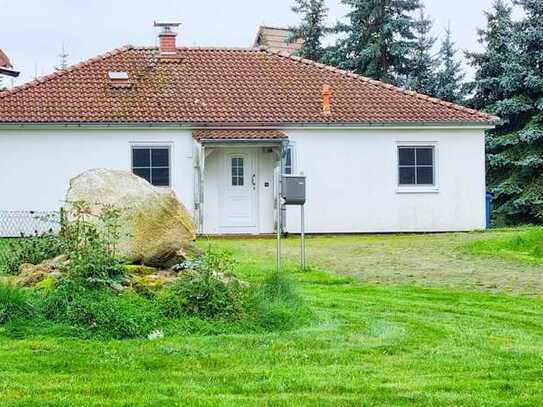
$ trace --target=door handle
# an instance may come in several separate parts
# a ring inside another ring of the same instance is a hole
[[[252,183],[253,189],[256,189],[256,174],[253,174],[252,177]]]

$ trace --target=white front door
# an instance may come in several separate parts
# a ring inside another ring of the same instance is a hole
[[[237,150],[225,150],[224,159],[224,173],[222,197],[223,195],[222,207],[221,226],[224,233],[257,233],[257,151],[254,149],[241,149]]]

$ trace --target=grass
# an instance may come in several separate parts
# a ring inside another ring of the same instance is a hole
[[[489,233],[416,235],[316,237],[308,240],[308,258],[313,271],[302,273],[295,270],[299,243],[293,238],[285,240],[284,250],[287,273],[297,281],[317,318],[313,324],[293,331],[263,334],[238,334],[167,336],[160,340],[101,341],[56,337],[35,327],[36,334],[32,338],[13,340],[0,328],[0,406],[209,406],[310,406],[540,406],[543,402],[543,306],[540,282],[543,269],[539,264],[499,254],[499,248],[487,254],[470,249],[474,244],[500,245],[501,241],[531,234],[533,230],[502,230]],[[270,240],[219,240],[214,244],[233,250],[240,262],[240,276],[253,282],[260,281],[274,269],[274,242]]]
[[[475,254],[479,254],[486,255],[491,257],[495,256],[510,260],[518,260],[522,262],[534,264],[543,264],[543,229],[527,229],[526,231],[502,238],[489,240],[482,240],[474,242],[467,247],[468,252]]]

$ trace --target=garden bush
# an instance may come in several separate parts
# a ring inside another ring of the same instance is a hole
[[[236,264],[231,254],[225,251],[219,251],[209,247],[205,254],[194,260],[185,262],[179,265],[180,273],[180,278],[159,297],[164,314],[170,318],[175,318],[184,315],[206,318],[218,318],[241,319],[245,316],[246,291],[233,273]]]
[[[64,241],[59,236],[49,233],[41,235],[37,235],[8,240],[0,249],[0,273],[9,274],[18,274],[20,265],[25,263],[38,264],[44,261],[58,256],[64,253],[65,249]]]

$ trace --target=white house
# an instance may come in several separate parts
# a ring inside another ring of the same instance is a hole
[[[54,210],[60,208],[69,179],[90,168],[128,169],[160,187],[171,188],[193,213],[201,234],[262,234],[274,232],[276,215],[275,192],[278,167],[285,173],[302,173],[307,176],[306,229],[311,233],[399,232],[465,231],[485,228],[485,168],[484,131],[494,125],[498,118],[296,57],[260,49],[177,48],[174,32],[167,27],[160,35],[160,47],[124,47],[0,94],[0,210]],[[299,208],[287,207],[286,231],[298,232]]]

